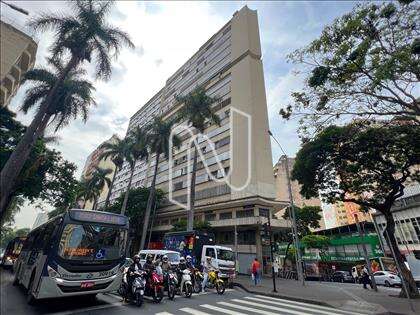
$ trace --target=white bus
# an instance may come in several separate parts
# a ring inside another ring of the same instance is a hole
[[[15,272],[14,285],[22,284],[28,291],[27,300],[29,305],[39,299],[62,297],[80,295],[90,295],[117,290],[121,284],[123,265],[125,260],[126,244],[128,228],[128,218],[122,215],[97,211],[72,209],[61,215],[52,219],[33,230],[29,233],[15,265]]]

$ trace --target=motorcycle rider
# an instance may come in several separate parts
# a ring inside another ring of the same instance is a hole
[[[127,276],[127,280],[129,291],[130,292],[131,292],[131,288],[134,278],[135,278],[134,273],[139,271],[143,269],[142,268],[140,262],[140,257],[139,255],[135,255],[133,258],[133,262],[128,269]]]
[[[163,255],[162,258],[161,267],[163,272],[167,272],[172,269],[171,264],[170,265],[168,257],[167,255]]]
[[[155,266],[153,262],[153,256],[151,255],[147,255],[146,260],[146,261],[143,266],[143,270],[148,271],[146,272],[151,273],[155,268]]]
[[[217,268],[212,264],[211,257],[206,257],[206,261],[203,264],[203,277],[202,288],[202,292],[205,292],[205,288],[207,284],[209,275],[208,275],[210,271],[217,270]]]
[[[186,267],[190,269],[193,269],[194,267],[192,260],[192,257],[189,255],[187,255],[186,258]]]

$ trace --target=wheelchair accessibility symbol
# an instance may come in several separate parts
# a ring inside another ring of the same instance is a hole
[[[96,254],[95,258],[98,259],[104,259],[105,255],[105,251],[104,249],[100,249]]]

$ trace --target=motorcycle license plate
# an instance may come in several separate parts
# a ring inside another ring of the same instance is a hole
[[[140,294],[144,295],[142,294],[144,294],[144,290],[140,290]]]
[[[94,286],[96,284],[93,282],[82,282],[80,285],[81,288],[90,288]]]

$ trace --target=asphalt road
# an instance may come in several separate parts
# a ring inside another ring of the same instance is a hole
[[[40,300],[35,306],[27,306],[25,293],[22,287],[12,287],[13,276],[11,272],[2,270],[0,274],[1,282],[1,306],[0,313],[17,315],[36,314],[62,315],[73,314],[128,314],[185,315],[189,314],[198,315],[205,315],[228,314],[232,315],[247,314],[259,314],[263,315],[286,314],[299,315],[311,314],[336,315],[359,314],[355,312],[348,312],[322,306],[250,294],[239,290],[227,290],[224,295],[220,296],[211,291],[198,295],[194,295],[189,299],[177,296],[173,302],[165,298],[161,303],[157,304],[148,299],[140,308],[123,302],[119,295],[109,294],[99,294],[96,299],[88,299],[81,297],[76,297],[61,299]]]

